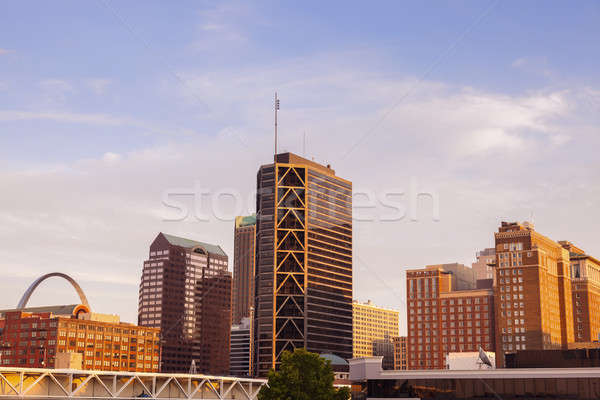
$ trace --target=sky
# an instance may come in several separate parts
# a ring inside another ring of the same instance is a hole
[[[136,322],[139,278],[151,242],[160,231],[221,245],[233,262],[233,215],[251,212],[258,167],[273,160],[273,93],[280,97],[279,150],[295,152],[331,167],[354,186],[354,298],[401,310],[401,331],[405,330],[405,269],[450,262],[473,263],[476,252],[493,245],[493,235],[501,221],[534,220],[537,230],[554,240],[571,240],[590,254],[600,256],[597,227],[600,222],[600,171],[597,153],[600,142],[600,82],[598,50],[600,3],[540,1],[341,2],[133,1],[98,0],[45,2],[22,1],[4,3],[0,23],[0,308],[14,307],[30,282],[42,274],[60,270],[80,282],[95,312],[120,314],[124,321]],[[29,305],[75,303],[78,297],[67,283],[55,278],[42,283]]]

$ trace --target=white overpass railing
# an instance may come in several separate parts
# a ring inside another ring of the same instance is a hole
[[[0,399],[22,399],[26,398],[49,399],[79,398],[84,399],[116,399],[120,400],[146,398],[151,399],[181,399],[256,400],[260,387],[266,384],[266,380],[200,375],[153,373],[141,373],[98,371],[64,370],[0,367]]]

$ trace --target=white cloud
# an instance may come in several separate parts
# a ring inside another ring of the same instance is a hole
[[[556,73],[549,65],[547,57],[541,57],[537,56],[535,57],[522,57],[515,60],[511,63],[511,66],[526,72],[541,75],[547,78],[556,78]]]
[[[125,320],[135,320],[137,293],[135,288],[149,244],[159,230],[221,244],[232,258],[232,221],[199,222],[192,217],[177,223],[162,220],[168,211],[161,202],[167,188],[193,188],[196,182],[206,189],[234,188],[246,196],[253,190],[258,165],[272,161],[272,95],[276,88],[280,95],[280,148],[301,153],[303,132],[308,132],[307,157],[323,163],[330,162],[340,176],[353,180],[355,188],[365,188],[379,194],[390,189],[407,190],[412,175],[422,187],[434,187],[440,194],[441,222],[432,222],[426,198],[421,200],[418,222],[355,222],[355,254],[364,262],[355,264],[355,296],[403,310],[404,267],[453,261],[470,262],[477,250],[491,245],[499,219],[525,219],[534,209],[539,229],[555,239],[572,239],[592,254],[600,254],[594,229],[600,221],[600,214],[595,206],[600,199],[600,172],[587,166],[600,142],[596,127],[580,115],[575,93],[544,90],[511,95],[424,81],[381,122],[377,123],[415,83],[414,77],[381,78],[347,66],[360,64],[344,60],[338,62],[316,58],[266,69],[211,73],[184,72],[188,86],[163,94],[172,100],[196,102],[189,91],[200,92],[214,111],[206,118],[222,122],[222,129],[210,135],[190,135],[162,145],[141,144],[137,151],[101,150],[96,158],[58,165],[36,165],[26,169],[0,168],[0,186],[6,195],[0,197],[0,259],[20,271],[33,271],[33,275],[58,269],[83,278],[92,289],[102,284],[103,279],[122,283],[124,287],[95,291],[91,301],[104,311],[123,309]],[[34,118],[105,126],[126,136],[133,126],[155,126],[154,122],[100,114],[0,111],[0,121]],[[2,303],[15,304],[29,279],[19,279],[3,290]],[[345,158],[349,148],[368,132],[372,133]],[[40,296],[39,302],[56,298]]]
[[[197,135],[200,133],[189,128],[176,127],[167,127],[154,123],[135,119],[130,117],[96,113],[82,113],[51,111],[36,111],[14,110],[0,110],[0,122],[5,121],[47,120],[60,123],[120,127],[134,127],[150,133],[168,136],[192,136]]]
[[[126,119],[103,114],[88,114],[65,112],[56,112],[46,111],[48,112],[13,110],[0,110],[0,121],[39,120],[50,120],[58,122],[71,123],[96,124],[99,125],[110,125],[114,126],[131,124],[131,120]]]
[[[76,91],[74,86],[68,81],[61,79],[43,79],[38,83],[40,90],[41,97],[40,100],[42,103],[52,107],[61,106],[65,104],[68,100]]]
[[[488,129],[485,130],[474,132],[468,143],[463,144],[463,148],[466,154],[476,154],[496,148],[517,149],[522,148],[523,144],[523,140],[516,136],[512,136],[500,129]]]
[[[13,52],[12,50],[4,49],[5,48],[0,48],[0,55],[3,55],[8,54]]]
[[[239,46],[248,42],[248,37],[244,30],[244,23],[249,17],[256,22],[256,17],[248,6],[243,3],[228,1],[216,3],[216,5],[201,9],[199,12],[199,32],[192,46],[195,50],[223,50],[222,46]]]
[[[122,157],[119,154],[111,152],[108,152],[104,154],[102,158],[104,162],[110,165],[112,164],[116,164],[117,162],[121,160]]]
[[[85,83],[91,88],[94,93],[98,95],[102,95],[105,94],[109,86],[111,85],[112,81],[111,79],[101,78],[93,78],[85,80]]]

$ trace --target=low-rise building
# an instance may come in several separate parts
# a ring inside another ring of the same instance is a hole
[[[160,352],[159,347],[159,329],[143,327],[121,322],[118,317],[92,313],[86,305],[70,305],[16,309],[0,311],[0,318],[4,320],[4,328],[0,335],[1,365],[5,367],[50,368],[62,367],[89,370],[96,370],[142,372],[158,372]]]

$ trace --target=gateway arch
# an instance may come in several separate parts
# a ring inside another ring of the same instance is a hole
[[[58,272],[54,272],[42,276],[34,281],[28,288],[20,300],[16,308],[19,309],[24,309],[26,306],[31,296],[37,287],[45,280],[52,277],[59,277],[64,279],[68,281],[73,287],[77,293],[80,299],[81,303],[90,309],[88,301],[82,289],[79,285],[74,279],[67,275],[63,273]]]

